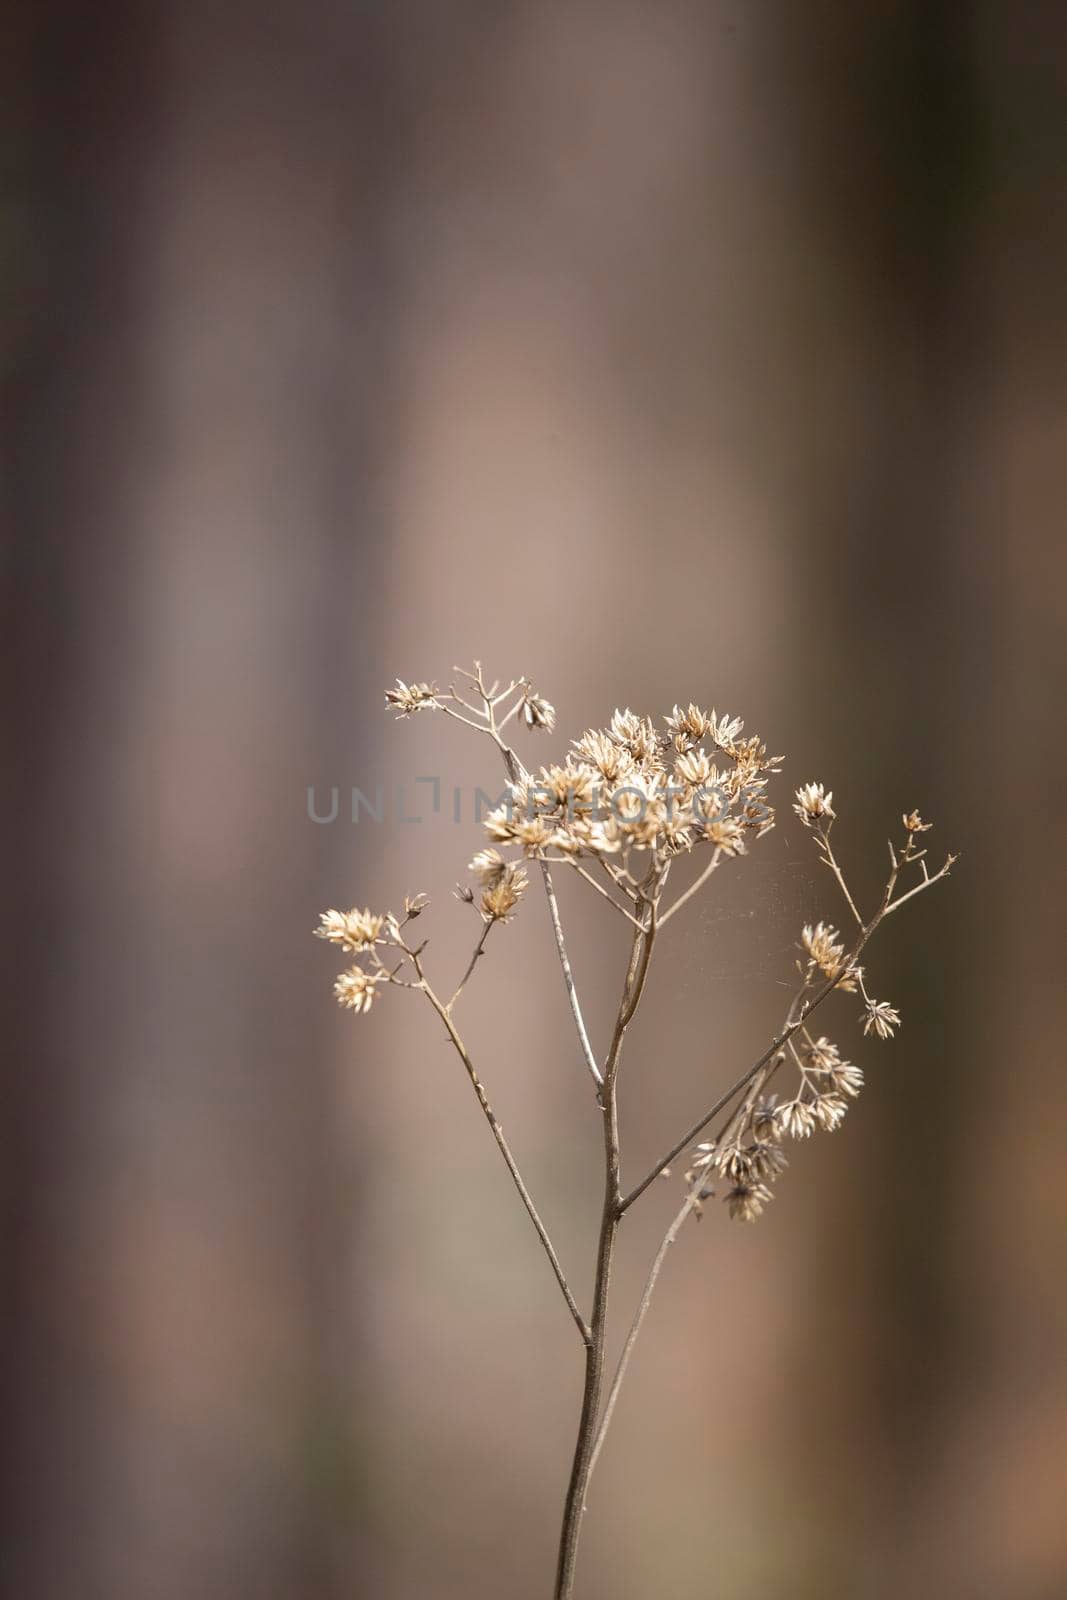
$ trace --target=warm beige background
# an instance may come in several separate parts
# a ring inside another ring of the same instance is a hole
[[[2,187],[12,635],[20,648],[12,799],[27,839],[27,906],[8,957],[18,1006],[8,1113],[12,1307],[5,1358],[10,1580],[16,1600],[538,1600],[547,1593],[581,1366],[572,1330],[455,1062],[411,996],[388,996],[365,1022],[333,1011],[331,955],[308,937],[319,907],[431,891],[434,970],[456,970],[465,921],[448,893],[476,842],[472,825],[311,825],[305,786],[497,782],[487,755],[429,720],[393,725],[379,710],[383,685],[480,654],[494,672],[532,672],[571,734],[621,703],[660,712],[685,695],[740,714],[788,757],[789,782],[823,776],[840,800],[842,847],[870,892],[895,815],[916,804],[965,855],[956,879],[888,932],[871,965],[907,1020],[894,1046],[858,1045],[872,1084],[842,1134],[801,1151],[766,1222],[748,1231],[712,1217],[674,1252],[595,1485],[581,1567],[582,1600],[713,1594],[719,1600],[1051,1600],[1067,1586],[1067,1391],[1059,894],[1063,845],[1064,151],[1067,29],[1056,5],[536,0],[69,6],[16,7]],[[627,1171],[635,1176],[769,1035],[799,922],[838,909],[790,820],[673,931],[625,1068]],[[597,1133],[550,950],[544,906],[535,898],[488,959],[469,998],[470,1031],[502,1118],[584,1292],[597,1202]],[[602,1030],[618,985],[619,931],[571,894],[564,903],[592,1021]],[[655,1189],[627,1232],[616,1301],[625,1314],[674,1197]]]

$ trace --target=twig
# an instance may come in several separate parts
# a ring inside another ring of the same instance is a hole
[[[468,1051],[455,1026],[449,1011],[426,980],[417,952],[408,952],[420,981],[420,987],[443,1023],[451,1041],[466,1070],[491,1131],[521,1199],[542,1243],[564,1298],[586,1347],[591,1343],[591,1331],[575,1301],[553,1245],[524,1181]]]
[[[895,911],[906,902],[930,887],[949,873],[951,868],[959,858],[958,855],[949,855],[941,868],[936,874],[927,874],[924,864],[924,881],[885,906],[885,916]]]
[[[609,893],[586,871],[573,859],[569,857],[558,857],[559,861],[569,866],[580,876],[620,914],[638,929],[643,929],[644,925],[623,906],[619,905]]]
[[[567,952],[564,935],[550,870],[547,862],[542,860],[540,864],[560,963],[568,999],[586,1064],[599,1090],[603,1083],[603,1078],[587,1033]]]
[[[664,1169],[669,1166],[735,1096],[745,1089],[826,997],[844,980],[885,914],[881,909],[866,929],[839,972],[825,982],[810,1000],[802,1005],[799,1016],[784,1029],[764,1052],[684,1135],[629,1194],[620,1203],[620,1215],[624,1214],[655,1180]]]
[[[699,1205],[708,1177],[708,1171],[701,1171],[691,1185],[684,1203],[667,1230],[654,1259],[619,1361],[600,1423],[589,1467],[590,1477],[599,1457],[625,1375],[631,1354],[650,1304],[660,1271],[668,1253],[689,1216]],[[776,1069],[779,1058],[775,1053],[765,1065],[764,1071],[754,1074],[749,1094],[743,1106],[732,1116],[716,1138],[716,1149],[726,1148],[735,1127],[744,1122],[750,1112],[756,1095]],[[786,1013],[786,1028],[790,1025],[798,1006],[802,1004],[809,983],[806,976]],[[720,1102],[719,1109],[723,1109],[730,1099],[729,1094]],[[628,1201],[620,1204],[620,1216],[627,1207]]]
[[[685,1201],[667,1231],[653,1261],[623,1349],[620,1356],[600,1421],[589,1464],[588,1477],[592,1476],[607,1434],[633,1349],[636,1343],[644,1318],[649,1308],[660,1271],[669,1252],[689,1216],[700,1205],[700,1197],[704,1189],[706,1174],[701,1173],[690,1189]]]
[[[825,862],[831,869],[839,885],[858,926],[862,929],[864,925],[864,920],[857,907],[845,880],[843,873],[834,855],[829,837],[831,823],[827,823],[814,831],[822,847]]]
[[[660,919],[660,927],[664,926],[686,902],[695,896],[708,880],[719,864],[722,852],[720,847],[716,847],[708,864],[694,881],[664,913]]]
[[[493,918],[485,922],[482,933],[474,950],[468,966],[456,989],[447,1004],[446,1010],[450,1013],[472,974],[476,965],[484,950],[489,933],[494,924]]]

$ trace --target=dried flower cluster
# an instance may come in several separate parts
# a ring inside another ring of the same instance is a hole
[[[723,862],[736,859],[775,824],[766,789],[781,764],[757,737],[742,738],[742,721],[695,705],[677,706],[659,724],[626,708],[573,741],[563,760],[529,771],[503,735],[512,719],[533,733],[554,731],[556,710],[526,677],[488,685],[478,663],[462,675],[464,688],[398,680],[385,699],[401,718],[433,709],[489,738],[503,762],[508,784],[504,800],[486,818],[487,842],[468,863],[476,885],[457,892],[480,916],[480,934],[459,983],[447,1001],[431,986],[422,960],[426,943],[410,943],[407,929],[428,904],[425,894],[404,900],[403,916],[357,909],[323,912],[315,933],[355,959],[335,982],[338,1003],[361,1014],[369,1011],[379,990],[394,985],[421,993],[443,1024],[537,1233],[586,1351],[586,1386],[560,1542],[556,1600],[572,1595],[584,1497],[661,1265],[684,1222],[718,1193],[730,1218],[751,1223],[763,1213],[786,1166],[788,1144],[837,1129],[864,1086],[864,1074],[827,1035],[809,1029],[810,1016],[834,991],[860,997],[862,1035],[890,1039],[902,1021],[894,1005],[871,997],[861,956],[884,920],[951,871],[953,855],[931,874],[920,837],[931,827],[914,811],[903,813],[903,842],[889,845],[890,869],[879,903],[868,916],[861,913],[832,848],[833,794],[814,781],[796,789],[793,808],[839,887],[854,928],[850,936],[822,919],[799,931],[796,989],[780,1029],[764,1051],[627,1194],[621,1187],[616,1077],[625,1036],[640,1003],[654,946],[672,917],[703,888]],[[580,1309],[455,1021],[455,1008],[496,926],[508,924],[528,889],[531,866],[543,881],[581,1057],[592,1079],[604,1134],[605,1182],[593,1306],[588,1320]],[[607,1052],[593,1050],[572,974],[552,876],[557,865],[574,872],[630,925],[631,947],[623,995]],[[608,1291],[616,1233],[629,1208],[688,1150],[683,1204],[663,1237],[606,1400],[602,1399]],[[668,881],[690,854],[705,860],[686,887],[668,901]]]
[[[730,855],[744,854],[748,837],[758,837],[773,825],[773,813],[765,799],[767,776],[775,770],[781,758],[769,758],[760,740],[738,741],[743,723],[690,707],[683,713],[677,706],[661,728],[628,710],[615,712],[607,728],[589,730],[573,743],[565,762],[546,766],[510,784],[507,800],[487,818],[487,833],[495,843],[518,848],[525,856],[572,863],[584,857],[596,857],[610,878],[635,889],[630,855],[637,852],[659,854],[665,861],[705,844]]]

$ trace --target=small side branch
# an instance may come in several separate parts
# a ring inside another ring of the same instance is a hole
[[[490,919],[486,921],[481,935],[474,950],[468,966],[456,989],[447,1004],[446,1010],[451,1013],[464,988],[471,977],[479,959],[484,952],[487,939],[494,922]]]
[[[881,918],[880,913],[859,941],[839,973],[825,982],[808,1001],[803,1003],[796,1018],[788,1024],[763,1053],[714,1104],[672,1147],[646,1176],[619,1204],[620,1217],[696,1138],[730,1101],[747,1087],[787,1043],[817,1007],[848,975]]]
[[[591,1477],[603,1446],[632,1353],[651,1302],[659,1274],[667,1256],[688,1218],[699,1206],[705,1175],[701,1174],[691,1187],[685,1201],[666,1232],[652,1264],[616,1369],[600,1421],[587,1473]]]
[[[639,930],[643,930],[643,924],[630,912],[616,901],[612,895],[573,859],[562,857],[553,857],[553,861],[559,860],[570,867],[581,877],[615,910]]]
[[[694,881],[663,914],[660,919],[660,927],[664,926],[690,899],[696,895],[708,880],[719,864],[722,852],[720,847],[716,847],[708,864]]]
[[[598,1066],[586,1029],[567,952],[563,930],[549,866],[543,859],[540,864],[560,963],[568,998],[586,1065],[599,1091],[603,1083],[603,1076]]]
[[[816,829],[816,834],[825,862],[829,866],[835,877],[859,928],[864,928],[864,919],[859,911],[835,856],[829,839],[831,821],[824,821],[824,825]]]
[[[592,1340],[591,1332],[575,1300],[551,1240],[524,1181],[468,1051],[453,1022],[449,1009],[438,997],[425,979],[417,953],[410,954],[420,981],[419,986],[444,1025],[453,1046],[462,1061],[486,1119],[518,1193],[542,1244],[571,1315],[587,1348]]]
[[[929,874],[925,866],[925,862],[921,863],[923,874],[923,881],[885,906],[884,914],[887,915],[896,910],[915,896],[923,892],[948,874],[959,857],[955,855],[950,854],[936,874]]]

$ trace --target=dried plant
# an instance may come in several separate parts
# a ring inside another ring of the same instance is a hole
[[[409,931],[429,903],[423,894],[405,900],[403,914],[327,910],[316,933],[356,958],[334,985],[339,1004],[364,1013],[387,988],[412,990],[434,1009],[470,1080],[488,1125],[540,1241],[585,1350],[585,1381],[576,1443],[565,1501],[555,1591],[556,1600],[571,1596],[586,1494],[662,1264],[687,1220],[718,1196],[731,1219],[752,1223],[763,1212],[786,1165],[788,1142],[838,1128],[864,1083],[863,1072],[827,1037],[808,1028],[814,1011],[834,992],[858,998],[862,1033],[889,1040],[902,1020],[892,1004],[872,997],[861,958],[884,921],[948,874],[956,856],[930,872],[922,839],[930,826],[914,811],[903,815],[901,842],[889,844],[889,872],[874,912],[863,915],[835,855],[833,796],[818,782],[797,789],[793,809],[840,888],[853,930],[847,935],[822,920],[801,930],[795,991],[778,1032],[758,1056],[628,1192],[622,1188],[618,1108],[619,1065],[626,1036],[644,992],[654,949],[672,918],[726,862],[741,858],[775,823],[766,788],[781,763],[736,718],[677,705],[660,727],[627,709],[615,713],[608,728],[584,732],[563,762],[530,772],[503,735],[513,721],[533,732],[553,732],[555,709],[525,678],[488,685],[477,662],[458,688],[398,681],[385,698],[401,717],[435,710],[489,739],[497,747],[508,781],[505,800],[485,819],[488,842],[469,863],[478,887],[459,891],[478,916],[479,934],[462,978],[446,999],[430,982],[424,960],[426,945]],[[542,879],[568,1000],[602,1125],[604,1185],[592,1305],[588,1318],[578,1304],[456,1022],[457,1006],[494,929],[510,921],[528,889],[528,872],[534,863]],[[629,959],[610,1042],[602,1058],[591,1045],[572,972],[552,879],[557,866],[579,877],[631,930]],[[687,1151],[682,1203],[655,1255],[617,1367],[605,1393],[605,1351],[613,1257],[620,1226],[633,1205]],[[670,900],[667,882],[689,854],[703,862],[690,884]]]

